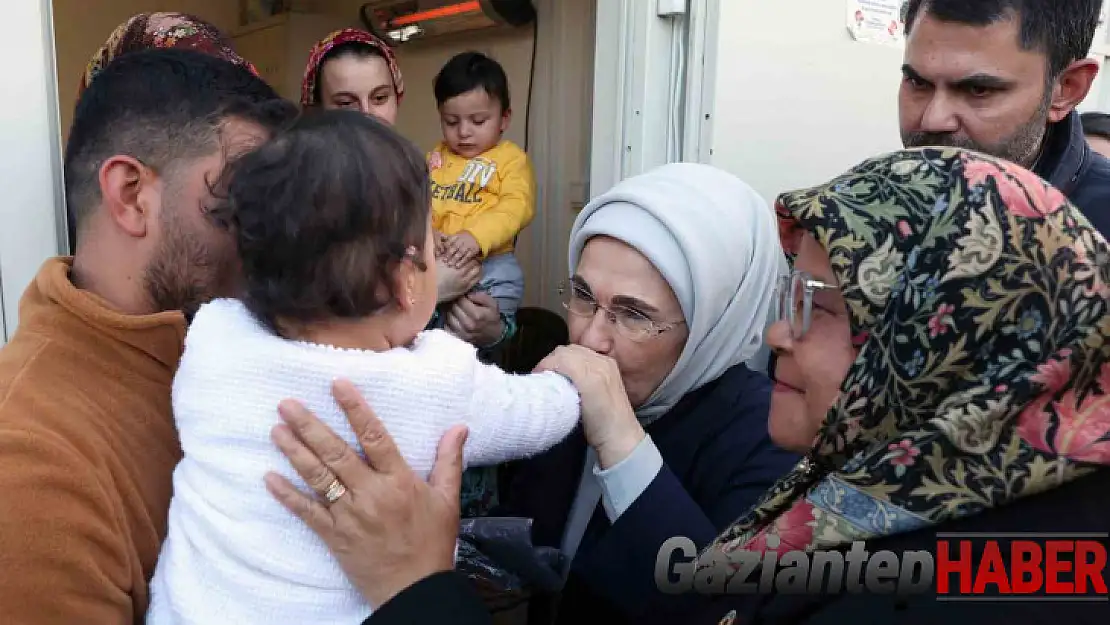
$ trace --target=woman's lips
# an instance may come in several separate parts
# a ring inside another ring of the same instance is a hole
[[[789,385],[779,381],[775,381],[773,391],[776,392],[785,392],[800,393],[801,390]]]

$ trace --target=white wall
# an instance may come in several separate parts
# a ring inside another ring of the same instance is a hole
[[[0,186],[5,191],[0,206],[0,320],[0,343],[4,343],[17,324],[17,307],[21,295],[45,259],[59,252],[61,186],[60,145],[50,0],[23,0],[6,4],[6,25],[10,30],[7,37],[0,38],[0,58],[9,60],[5,67],[0,119]]]
[[[1079,110],[1083,112],[1090,111],[1110,112],[1110,75],[1110,66],[1107,62],[1110,57],[1110,23],[1107,19],[1110,15],[1110,2],[1103,2],[1103,18],[1092,45],[1091,56],[1100,62],[1101,69],[1086,100],[1080,104]]]
[[[897,100],[902,52],[899,48],[854,42],[845,26],[845,0],[791,0],[787,2],[768,2],[764,0],[719,0],[720,24],[716,64],[718,68],[715,89],[711,163],[737,174],[771,201],[782,191],[818,184],[871,156],[901,147],[897,118]]]

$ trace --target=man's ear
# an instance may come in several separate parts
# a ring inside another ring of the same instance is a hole
[[[109,217],[121,230],[133,237],[145,237],[148,231],[149,221],[153,216],[149,207],[151,186],[155,180],[151,171],[135,158],[123,155],[117,155],[107,158],[100,167],[98,179],[103,203]]]
[[[1076,108],[1087,96],[1099,70],[1097,60],[1086,58],[1074,62],[1064,70],[1054,85],[1049,112],[1049,120],[1052,124],[1062,120]]]

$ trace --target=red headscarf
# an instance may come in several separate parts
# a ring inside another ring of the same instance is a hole
[[[139,13],[116,28],[105,43],[91,59],[82,77],[78,95],[84,92],[94,77],[114,59],[126,53],[153,48],[172,48],[196,50],[247,68],[257,76],[258,72],[254,66],[235,52],[230,40],[212,24],[196,16],[172,12]]]
[[[401,72],[392,48],[385,42],[371,33],[361,30],[349,28],[333,32],[313,46],[306,67],[302,84],[301,105],[305,107],[317,105],[316,94],[322,60],[331,50],[340,45],[353,42],[363,44],[371,48],[384,58],[390,71],[394,88],[399,102],[403,99],[404,85]]]

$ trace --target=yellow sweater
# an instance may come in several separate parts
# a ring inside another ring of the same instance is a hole
[[[533,220],[535,209],[535,184],[531,164],[525,152],[512,142],[504,140],[478,157],[470,159],[456,155],[442,142],[428,155],[431,183],[433,228],[448,236],[468,231],[477,241],[483,258],[512,251],[515,236]]]

